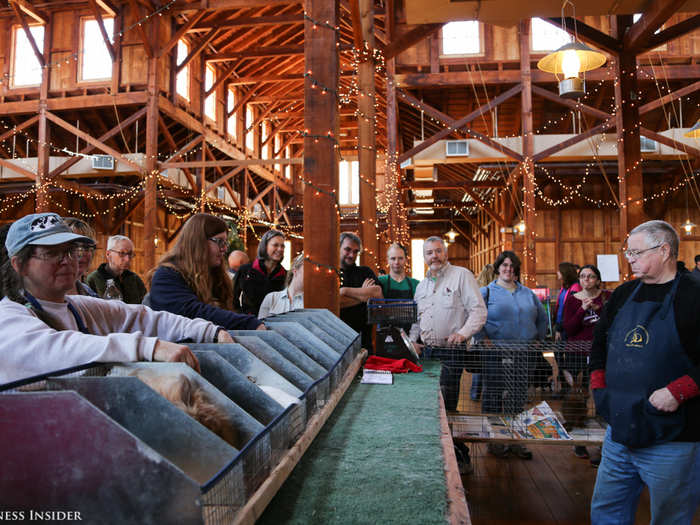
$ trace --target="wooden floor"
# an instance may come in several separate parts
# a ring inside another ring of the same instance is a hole
[[[503,459],[487,454],[485,443],[469,443],[475,471],[472,475],[462,477],[473,525],[501,524],[574,525],[590,523],[589,510],[597,470],[591,466],[589,461],[574,456],[572,447],[555,445],[535,445],[527,447],[533,452],[533,460],[527,461],[511,457]],[[649,498],[645,488],[638,508],[636,524],[649,524]],[[700,525],[700,511],[695,516],[693,525]]]

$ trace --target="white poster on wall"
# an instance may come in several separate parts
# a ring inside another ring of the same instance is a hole
[[[620,280],[620,274],[618,260],[618,256],[614,254],[597,254],[597,266],[601,273],[601,280],[604,282],[616,282]]]

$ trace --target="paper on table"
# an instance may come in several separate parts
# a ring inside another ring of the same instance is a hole
[[[360,383],[367,384],[393,384],[393,375],[390,371],[382,370],[376,370],[364,369],[362,378]]]

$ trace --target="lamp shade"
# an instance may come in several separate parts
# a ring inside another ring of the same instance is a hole
[[[564,45],[555,51],[542,58],[537,65],[538,69],[551,73],[557,76],[561,75],[565,78],[571,78],[578,75],[580,71],[588,71],[596,69],[602,66],[607,60],[604,54],[591,48],[580,42],[572,42]]]
[[[449,243],[453,243],[455,240],[455,239],[459,234],[452,229],[451,229],[445,234],[448,238]]]
[[[688,130],[684,135],[685,137],[696,138],[700,138],[700,120],[698,120],[693,127]]]

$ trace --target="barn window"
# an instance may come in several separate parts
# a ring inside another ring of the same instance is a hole
[[[190,100],[189,91],[189,66],[185,66],[176,76],[176,93],[188,101]],[[176,62],[178,65],[183,63],[189,53],[189,46],[184,40],[180,39],[177,45],[177,55]]]
[[[227,120],[227,131],[235,140],[237,137],[236,114],[230,114]],[[227,113],[229,113],[234,109],[236,101],[235,93],[233,88],[229,88],[227,92]]]
[[[355,205],[359,204],[359,161],[341,161],[339,165],[340,190],[339,195],[341,205]]]
[[[246,111],[245,126],[246,130],[245,139],[245,145],[247,149],[252,150],[254,149],[254,135],[252,125],[254,118],[253,111],[251,105],[246,105]]]
[[[13,64],[12,81],[11,85],[14,87],[37,86],[41,84],[42,76],[42,68],[22,27],[18,26],[13,29]],[[44,25],[31,25],[29,29],[40,52],[43,51],[44,31]]]
[[[81,27],[80,74],[80,81],[85,81],[106,80],[112,78],[112,60],[107,47],[105,43],[97,20],[93,18],[81,18]],[[105,30],[111,42],[113,42],[114,18],[107,17],[102,19]]]
[[[215,91],[205,98],[205,115],[211,119],[216,121],[216,95]],[[214,84],[216,79],[216,75],[214,70],[212,66],[207,65],[205,73],[205,92],[210,90]]]
[[[567,32],[545,20],[538,18],[531,18],[531,50],[534,51],[546,52],[558,49],[565,44],[571,42],[571,37]]]
[[[478,21],[458,21],[445,24],[442,29],[442,55],[469,55],[480,54],[482,50],[480,25]]]

